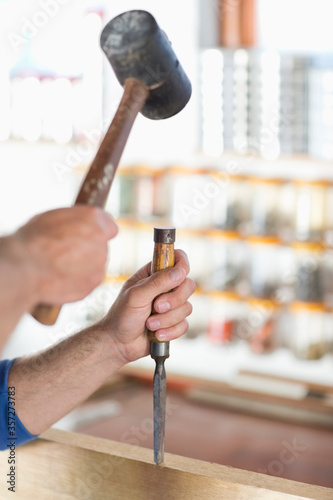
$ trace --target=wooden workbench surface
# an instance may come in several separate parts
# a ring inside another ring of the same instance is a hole
[[[251,472],[243,471],[229,467],[177,456],[170,454],[165,454],[165,462],[159,466],[154,465],[151,451],[140,447],[79,434],[53,430],[47,431],[40,439],[19,448],[19,474],[17,478],[17,489],[14,495],[1,484],[0,499],[35,500],[71,500],[75,499],[112,500],[218,500],[258,499],[263,500],[302,499],[333,500],[333,490]],[[2,472],[6,452],[2,452],[0,457]]]

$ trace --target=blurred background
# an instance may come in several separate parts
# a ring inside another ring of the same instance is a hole
[[[125,279],[152,258],[154,225],[173,224],[177,229],[177,246],[187,251],[191,264],[191,275],[198,284],[188,335],[172,344],[167,369],[172,376],[193,377],[213,383],[199,395],[233,390],[232,397],[242,396],[258,399],[277,415],[277,400],[289,419],[297,406],[299,419],[326,426],[332,421],[333,395],[333,39],[331,35],[332,4],[331,0],[189,0],[161,2],[150,0],[97,1],[93,0],[28,0],[20,2],[1,0],[0,5],[0,208],[0,235],[9,234],[38,212],[71,204],[123,93],[98,43],[103,25],[122,11],[139,8],[150,11],[167,34],[194,88],[188,107],[172,119],[157,122],[138,117],[125,150],[106,208],[119,222],[120,233],[110,245],[110,256],[105,282],[82,302],[64,306],[55,327],[43,327],[28,316],[21,321],[1,356],[12,357],[38,351],[101,317],[112,303]],[[131,368],[141,374],[154,369],[151,358],[135,362]]]

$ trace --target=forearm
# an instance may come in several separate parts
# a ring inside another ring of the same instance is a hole
[[[0,316],[1,320],[0,331],[0,351],[11,333],[24,313],[29,312],[33,307],[37,299],[37,291],[33,276],[33,271],[27,264],[22,253],[20,246],[16,244],[14,237],[4,237],[0,239]]]
[[[112,334],[101,329],[96,325],[76,334],[43,352],[27,358],[21,358],[16,361],[10,370],[8,384],[15,387],[16,401],[16,409],[18,416],[28,431],[35,435],[41,433],[73,409],[83,402],[115,372],[125,363],[112,340]]]

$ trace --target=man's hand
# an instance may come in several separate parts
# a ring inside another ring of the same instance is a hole
[[[158,339],[167,341],[174,339],[185,333],[188,328],[186,317],[191,313],[192,307],[187,300],[195,289],[195,283],[186,277],[189,271],[189,264],[185,253],[179,250],[175,252],[176,264],[174,268],[161,271],[150,276],[150,264],[143,267],[126,282],[117,299],[104,319],[67,338],[43,352],[28,357],[18,358],[14,363],[9,374],[8,384],[16,387],[16,412],[23,423],[32,434],[39,434],[85,400],[95,391],[114,373],[127,363],[149,354],[149,344],[146,328],[154,330]],[[150,316],[152,302],[158,313]],[[44,411],[38,411],[42,405]]]
[[[175,250],[176,263],[174,268],[160,271],[150,276],[150,264],[148,264],[135,273],[124,285],[117,299],[104,319],[99,323],[98,327],[110,332],[110,338],[112,345],[116,348],[123,364],[132,361],[149,354],[149,343],[146,329],[154,330],[157,340],[168,341],[178,338],[188,330],[188,324],[185,318],[192,313],[192,307],[188,300],[195,290],[196,285],[192,279],[186,277],[190,270],[186,254],[180,250]],[[157,313],[151,316],[152,303]]]
[[[73,207],[53,210],[36,216],[20,229],[11,237],[17,254],[21,256],[21,264],[26,270],[32,283],[36,303],[41,302],[58,305],[82,299],[103,281],[107,256],[107,242],[117,234],[118,229],[112,218],[101,209],[89,206],[78,205]]]

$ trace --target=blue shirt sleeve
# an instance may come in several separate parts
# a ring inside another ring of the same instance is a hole
[[[36,435],[32,435],[24,426],[18,417],[15,410],[15,404],[16,400],[15,395],[15,388],[8,389],[8,377],[9,371],[15,359],[11,360],[6,360],[0,361],[0,450],[6,450],[13,444],[18,446],[37,437]]]

